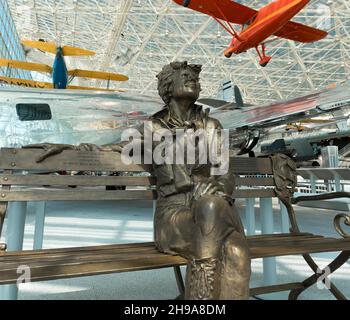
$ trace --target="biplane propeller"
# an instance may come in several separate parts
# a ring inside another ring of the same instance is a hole
[[[58,46],[52,42],[47,42],[42,40],[38,41],[31,41],[25,40],[21,42],[23,46],[37,49],[43,52],[48,52],[56,55],[52,67],[45,64],[6,59],[0,58],[0,67],[13,68],[42,72],[51,74],[52,78],[52,83],[46,82],[42,82],[30,80],[0,76],[0,82],[8,84],[29,87],[65,89],[96,90],[111,91],[117,91],[109,89],[109,81],[127,81],[128,77],[124,75],[115,73],[77,69],[69,70],[68,71],[64,57],[67,56],[87,56],[94,55],[95,52],[71,46]],[[76,77],[79,77],[97,79],[108,80],[107,89],[99,88],[70,85],[71,81]]]
[[[299,12],[311,1],[309,0],[276,0],[257,10],[251,8],[231,0],[172,0],[178,4],[208,15],[214,18],[233,38],[228,48],[225,49],[224,54],[229,59],[233,54],[240,54],[252,48],[256,49],[260,60],[259,62],[260,66],[264,67],[268,64],[272,57],[266,55],[266,44],[276,39],[267,40],[270,36],[274,36],[304,43],[319,41],[327,36],[328,32],[290,21]],[[233,28],[232,24],[237,24],[241,26],[241,30],[238,32]]]

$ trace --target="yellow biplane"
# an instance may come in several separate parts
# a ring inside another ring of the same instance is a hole
[[[0,76],[0,82],[8,84],[29,87],[45,88],[66,89],[95,90],[116,91],[109,89],[109,81],[127,81],[128,77],[121,74],[98,71],[83,70],[79,69],[68,70],[66,64],[64,57],[67,56],[79,56],[94,55],[95,52],[71,46],[56,46],[56,44],[51,42],[37,41],[30,41],[26,40],[21,42],[23,45],[38,49],[45,52],[55,54],[54,62],[52,67],[44,64],[36,63],[5,59],[0,58],[0,67],[13,68],[48,73],[52,75],[52,83],[36,81],[10,77]],[[76,77],[91,78],[95,79],[108,80],[107,89],[91,87],[76,86],[68,84]]]

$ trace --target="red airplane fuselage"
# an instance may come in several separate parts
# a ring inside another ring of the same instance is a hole
[[[287,23],[300,11],[308,4],[310,0],[276,0],[261,8],[256,15],[242,26],[242,30],[238,37],[233,39],[229,47],[225,51],[225,55],[229,55],[233,53],[239,54],[248,50],[249,49],[258,47],[262,43],[269,37],[275,33]]]

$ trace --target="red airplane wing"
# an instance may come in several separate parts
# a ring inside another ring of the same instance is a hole
[[[188,7],[192,9],[217,18],[222,20],[231,22],[237,24],[244,24],[252,17],[258,12],[253,9],[233,1],[229,0],[210,0],[212,1],[204,0],[191,0]],[[182,0],[172,0],[182,6],[184,1]]]
[[[328,33],[325,31],[307,26],[299,23],[289,21],[284,27],[282,27],[278,32],[274,33],[274,35],[279,37],[284,38],[295,41],[308,43],[306,42],[312,42],[320,40],[326,37]]]

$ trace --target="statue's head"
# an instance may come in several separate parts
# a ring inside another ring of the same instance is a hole
[[[159,94],[165,103],[167,104],[173,99],[185,99],[192,100],[194,103],[198,98],[201,90],[199,82],[199,75],[201,71],[201,65],[188,64],[185,60],[184,62],[173,62],[169,64],[164,66],[161,72],[157,75],[158,81],[158,90]]]

